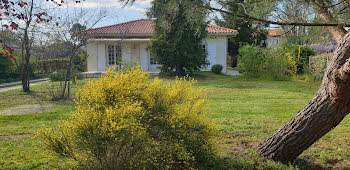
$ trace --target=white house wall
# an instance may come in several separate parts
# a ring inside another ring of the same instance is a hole
[[[148,70],[149,64],[148,52],[147,49],[146,49],[149,43],[140,43],[140,65],[142,69],[147,70]]]
[[[212,36],[208,38],[204,41],[208,44],[207,45],[208,59],[210,63],[210,64],[208,67],[209,70],[213,64],[219,64],[223,66],[223,68],[222,72],[224,72],[225,73],[227,69],[227,37],[225,36]]]
[[[96,42],[91,42],[93,43],[88,43],[87,46],[87,55],[88,53],[87,62],[87,71],[89,72],[93,72],[97,71],[97,64],[98,56],[97,58],[98,47]]]
[[[100,71],[105,71],[106,69],[106,44],[104,43],[98,43],[98,49],[97,54],[98,52],[98,58],[97,62],[98,62],[97,66],[97,70]]]
[[[138,43],[134,43],[130,46],[132,46],[131,51],[132,52],[131,55],[131,60],[133,64],[140,65],[140,44]]]
[[[149,42],[124,42],[122,45],[122,56],[124,62],[130,62],[133,64],[139,64],[143,70],[149,70],[149,53],[146,48],[149,46]],[[210,60],[210,66],[216,64],[221,64],[223,67],[223,72],[226,72],[227,66],[227,36],[212,36],[204,40],[207,45],[208,55],[209,62]],[[107,62],[106,45],[109,44],[117,44],[110,42],[92,42],[87,44],[87,48],[88,58],[87,60],[88,72],[105,71]]]
[[[133,44],[129,43],[123,43],[122,46],[122,62],[126,63],[130,63],[132,62],[131,58],[132,50],[131,51],[132,46],[131,45]]]

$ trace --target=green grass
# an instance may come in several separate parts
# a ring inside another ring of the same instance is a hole
[[[350,119],[346,118],[341,124],[306,151],[294,163],[284,164],[264,159],[253,150],[256,145],[284,124],[304,106],[313,97],[320,84],[312,82],[304,82],[297,80],[275,81],[267,77],[256,79],[251,79],[244,77],[233,77],[206,72],[195,76],[198,80],[196,87],[207,89],[207,98],[210,105],[210,113],[209,118],[216,122],[220,127],[220,131],[217,135],[218,143],[218,154],[227,169],[308,169],[337,168],[342,169],[350,167],[350,146],[347,139],[350,134]],[[9,135],[33,134],[39,127],[50,127],[66,117],[74,110],[74,101],[58,102],[48,102],[47,90],[49,83],[32,86],[33,93],[27,94],[23,93],[18,90],[0,93],[0,111],[25,104],[35,104],[52,105],[50,111],[46,112],[21,115],[0,116],[0,136]],[[42,149],[38,140],[33,139],[29,136],[17,139],[0,141],[0,169],[63,169],[75,166],[74,161],[57,156]],[[79,81],[79,85],[85,84],[86,80]],[[167,82],[173,78],[163,77]]]

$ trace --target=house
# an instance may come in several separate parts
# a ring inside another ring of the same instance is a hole
[[[118,65],[122,62],[140,65],[143,70],[150,71],[159,71],[161,66],[157,62],[154,57],[150,55],[149,47],[152,34],[154,30],[154,19],[141,19],[138,20],[88,30],[88,40],[87,49],[88,57],[87,61],[88,73],[95,73],[104,72],[106,68]],[[224,67],[222,72],[226,72],[227,58],[227,38],[237,35],[238,31],[222,27],[212,25],[208,25],[207,30],[209,32],[209,36],[203,41],[203,48],[207,49],[208,54],[207,58],[210,64],[210,65],[202,69],[206,70],[210,69],[213,64],[220,64]]]
[[[269,46],[273,45],[277,45],[283,42],[285,33],[283,29],[269,29],[268,32],[268,36],[266,41],[266,45]]]

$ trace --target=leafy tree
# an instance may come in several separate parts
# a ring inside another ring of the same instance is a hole
[[[267,32],[263,29],[268,25],[255,22],[254,20],[250,20],[246,18],[241,18],[234,15],[229,15],[225,13],[221,13],[222,19],[216,18],[215,22],[219,25],[225,27],[233,29],[238,30],[238,35],[228,40],[228,51],[230,55],[234,61],[230,63],[232,67],[237,67],[237,57],[236,57],[239,53],[239,48],[244,44],[254,45],[252,44],[266,46],[265,40],[267,39]],[[236,3],[222,4],[227,10],[233,13],[240,12],[239,8],[242,8],[243,6],[237,3],[247,3],[243,0],[235,0]],[[247,9],[246,7],[245,10],[252,10],[254,7],[250,5]],[[267,6],[261,6],[265,8]]]
[[[149,16],[156,18],[155,21],[155,29],[151,44],[151,53],[162,66],[162,72],[168,72],[175,69],[177,75],[184,75],[186,71],[192,72],[199,69],[202,66],[207,63],[206,58],[206,52],[201,45],[202,40],[208,35],[206,30],[207,24],[205,21],[206,15],[203,0],[154,0],[152,3],[152,7],[149,12]]]

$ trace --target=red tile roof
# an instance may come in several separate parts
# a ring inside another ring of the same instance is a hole
[[[145,35],[149,35],[153,34],[154,20],[150,19],[139,19],[141,20],[137,20],[118,24],[114,25],[97,28],[92,29],[88,30],[88,34],[92,35],[105,34],[134,34],[139,35],[137,34]],[[207,30],[210,34],[233,34],[239,31],[235,30],[226,28],[213,25],[208,25]]]
[[[269,30],[268,31],[268,36],[274,37],[279,36],[281,36],[285,34],[284,30],[280,29],[271,29]]]

